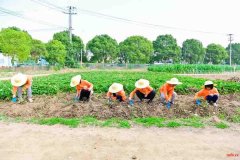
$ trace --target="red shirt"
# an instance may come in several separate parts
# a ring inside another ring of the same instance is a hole
[[[153,88],[149,86],[145,88],[135,88],[130,94],[130,98],[133,98],[136,93],[136,91],[140,91],[142,93],[146,96],[153,90]]]
[[[159,91],[162,95],[163,93],[167,101],[169,101],[172,97],[174,90],[175,86],[170,85],[172,84],[165,83],[159,90]]]
[[[123,101],[125,101],[127,98],[124,91],[123,90],[116,93],[117,96],[121,96]],[[112,96],[114,94],[110,92],[108,92],[107,95],[107,97],[113,99],[111,100],[116,100],[116,97]]]
[[[27,76],[27,80],[25,84],[23,86],[23,90],[25,90],[29,88],[32,84],[32,77],[31,76]],[[17,86],[13,86],[12,93],[12,94],[16,95],[18,87]]]

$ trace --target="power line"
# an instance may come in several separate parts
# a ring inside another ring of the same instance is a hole
[[[33,2],[48,8],[56,11],[62,12],[66,12],[67,10],[61,7],[55,5],[46,1],[40,0],[30,0]]]
[[[33,29],[27,30],[30,32],[36,32],[49,31],[58,30],[67,29],[64,27],[59,27],[57,28],[43,28],[37,29]]]
[[[124,22],[138,25],[143,26],[155,28],[161,28],[175,30],[179,30],[183,31],[194,32],[208,34],[217,34],[226,35],[226,33],[222,33],[206,31],[199,30],[195,30],[183,28],[175,27],[164,25],[154,24],[146,22],[138,21],[125,18],[119,17],[114,16],[101,13],[97,12],[78,8],[78,11],[82,12],[82,13],[87,15],[99,17],[114,20],[116,21],[120,21]]]
[[[26,20],[31,21],[35,23],[36,23],[49,26],[56,27],[64,27],[62,26],[50,23],[45,21],[34,19],[27,17],[24,16],[16,12],[0,7],[0,12],[13,16]]]

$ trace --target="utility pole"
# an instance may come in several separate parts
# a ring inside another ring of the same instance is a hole
[[[68,6],[68,12],[64,12],[64,13],[69,15],[69,29],[68,27],[69,35],[69,42],[72,43],[72,29],[73,31],[72,24],[72,15],[76,15],[78,13],[74,12],[76,11],[76,7],[72,6]]]
[[[82,66],[82,52],[83,52],[81,48],[81,68]]]
[[[229,43],[230,47],[229,45],[230,50],[229,48],[230,56],[229,63],[230,61],[230,67],[232,64],[232,49],[231,44],[233,40],[233,36],[232,38],[233,34],[228,34],[229,38],[230,45]]]

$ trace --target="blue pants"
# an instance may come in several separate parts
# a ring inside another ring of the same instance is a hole
[[[218,99],[218,95],[214,95],[212,96],[208,95],[206,98],[206,99],[208,102],[209,103],[216,103],[216,102]]]

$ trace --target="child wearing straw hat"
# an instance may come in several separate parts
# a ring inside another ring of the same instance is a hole
[[[151,87],[150,88],[150,84],[148,80],[142,79],[138,79],[140,80],[136,81],[135,86],[136,87],[130,94],[129,101],[130,105],[133,105],[133,100],[132,100],[135,94],[136,94],[138,98],[142,101],[144,99],[149,99],[148,102],[148,103],[152,102],[152,101],[154,98],[156,94],[155,90]]]
[[[127,98],[126,97],[125,93],[123,89],[123,85],[119,83],[114,83],[109,87],[109,91],[107,93],[107,97],[110,101],[113,100],[118,100],[119,102],[126,101]]]
[[[90,96],[93,92],[93,84],[85,80],[81,79],[81,75],[77,75],[77,76],[72,77],[70,85],[72,87],[76,87],[77,93],[75,97],[75,100],[78,101],[78,100],[83,101],[89,100]]]
[[[219,93],[217,89],[217,88],[213,87],[216,86],[212,81],[206,81],[204,84],[204,88],[195,94],[194,101],[195,99],[196,103],[198,106],[201,105],[201,100],[199,99],[205,99],[209,104],[213,104],[216,110],[217,106],[217,103],[216,103],[219,97]]]
[[[12,102],[17,102],[18,99],[19,102],[23,102],[24,101],[22,97],[22,94],[26,92],[27,92],[28,101],[31,102],[33,102],[32,97],[32,88],[31,90],[32,82],[32,77],[30,76],[25,75],[21,73],[19,73],[15,75],[11,78],[11,83],[13,86],[12,92],[13,96],[12,98]]]
[[[176,78],[172,78],[171,80],[167,81],[166,82],[163,86],[161,86],[159,90],[160,94],[161,101],[165,103],[166,103],[168,109],[170,109],[171,105],[174,104],[174,101],[177,95],[176,92],[174,92],[175,87],[180,84],[183,84]]]

